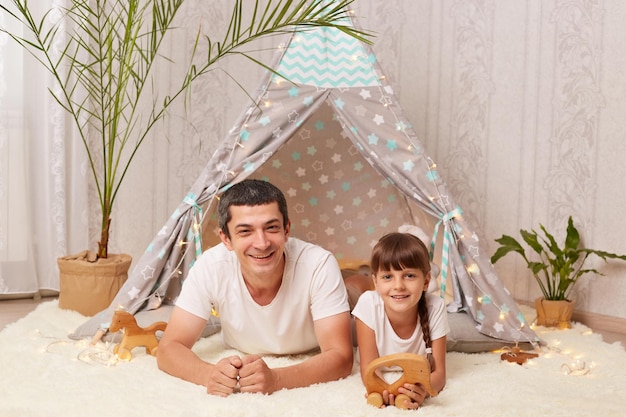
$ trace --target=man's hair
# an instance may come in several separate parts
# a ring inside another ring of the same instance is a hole
[[[223,233],[229,238],[228,224],[231,219],[230,206],[255,206],[269,204],[276,202],[283,217],[283,227],[287,227],[289,220],[286,200],[284,195],[281,190],[272,184],[266,181],[255,179],[246,179],[232,186],[224,192],[219,201],[217,210],[218,214],[218,224]]]

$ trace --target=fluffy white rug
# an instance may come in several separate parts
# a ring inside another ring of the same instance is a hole
[[[141,348],[134,348],[132,361],[104,364],[110,357],[111,345],[100,344],[95,348],[89,346],[88,341],[76,342],[65,337],[85,320],[79,313],[58,309],[56,300],[41,304],[34,312],[0,332],[0,416],[28,417],[33,416],[151,416],[240,416],[244,417],[267,416],[406,416],[408,412],[394,408],[376,409],[365,403],[363,386],[356,365],[351,376],[343,380],[300,389],[284,390],[269,396],[254,394],[238,394],[223,398],[207,395],[203,388],[172,377],[158,370],[154,359]],[[502,361],[497,353],[470,354],[448,353],[448,385],[438,396],[427,401],[426,406],[414,413],[421,416],[568,416],[621,416],[624,412],[624,393],[626,389],[626,353],[620,343],[608,344],[584,326],[576,324],[573,329],[560,331],[537,328],[537,333],[548,344],[541,356],[522,365]],[[211,361],[235,352],[222,349],[219,334],[197,342],[195,349],[200,356]],[[270,366],[281,366],[305,359],[301,357],[266,358]]]

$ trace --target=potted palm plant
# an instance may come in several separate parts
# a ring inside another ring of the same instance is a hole
[[[128,255],[113,255],[108,252],[110,225],[117,195],[134,158],[154,126],[166,117],[171,104],[187,97],[194,82],[212,69],[215,63],[228,55],[238,54],[264,65],[239,48],[262,37],[274,34],[320,26],[333,27],[366,42],[368,34],[343,24],[353,0],[330,1],[324,0],[234,1],[232,15],[226,33],[218,42],[198,32],[191,59],[185,63],[186,73],[166,94],[157,94],[154,88],[154,69],[159,63],[174,64],[161,51],[164,40],[173,29],[174,21],[185,0],[67,0],[67,7],[54,7],[40,16],[34,16],[28,0],[11,0],[0,4],[0,11],[20,23],[24,36],[0,26],[0,31],[6,34],[31,54],[52,75],[57,87],[49,89],[54,99],[69,115],[86,152],[101,209],[101,231],[97,251],[85,251],[78,256],[59,259],[60,277],[60,306],[75,309],[89,316],[108,306],[126,278],[131,261]],[[88,272],[80,272],[80,291],[75,298],[80,306],[70,303],[65,270],[70,268],[70,275],[75,276],[78,264]],[[98,302],[87,294],[96,288],[108,294]],[[111,280],[102,277],[108,270],[121,274],[121,278]],[[204,41],[207,53],[200,57],[195,53]]]
[[[521,235],[529,250],[529,255],[522,245],[513,237],[505,235],[496,240],[500,245],[491,258],[491,262],[495,263],[510,252],[515,252],[521,255],[542,291],[542,297],[535,299],[535,305],[537,312],[537,324],[552,327],[569,328],[573,309],[573,303],[570,297],[572,289],[581,276],[590,272],[603,275],[595,269],[585,267],[586,261],[590,255],[598,256],[606,262],[609,259],[617,259],[626,260],[626,255],[619,255],[603,251],[580,247],[580,235],[570,215],[568,219],[565,240],[561,247],[541,223],[540,226],[543,236],[539,235],[534,229],[530,231],[520,230]],[[530,256],[534,252],[536,257]]]

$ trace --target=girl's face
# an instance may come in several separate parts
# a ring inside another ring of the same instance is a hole
[[[425,276],[421,270],[417,269],[401,269],[403,270],[380,271],[374,274],[373,280],[376,290],[384,301],[387,311],[392,312],[402,313],[415,309],[422,296],[423,292],[427,290],[430,278],[430,272]]]

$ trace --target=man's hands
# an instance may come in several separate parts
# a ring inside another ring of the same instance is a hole
[[[206,385],[207,389],[207,393],[217,395],[224,397],[234,392],[238,382],[239,369],[242,367],[243,363],[239,356],[232,356],[221,359],[211,369],[208,376],[208,381]]]
[[[243,358],[243,365],[239,372],[239,383],[241,392],[258,392],[266,394],[270,394],[279,389],[276,374],[273,370],[269,368],[263,359],[257,355],[248,355]]]
[[[233,393],[239,387],[240,392],[260,392],[265,394],[269,394],[277,390],[276,374],[271,370],[260,356],[256,355],[248,355],[241,358],[238,356],[232,356],[222,359],[212,367],[207,384],[207,393],[222,396],[224,397]]]

